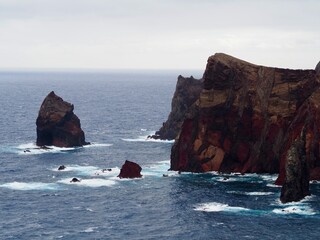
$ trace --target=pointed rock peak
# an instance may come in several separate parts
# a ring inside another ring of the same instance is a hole
[[[50,146],[52,145],[60,147],[65,147],[82,146],[88,144],[85,140],[84,133],[81,127],[80,121],[78,117],[73,113],[74,105],[70,103],[65,101],[60,97],[55,94],[52,90],[46,97],[43,102],[40,108],[38,116],[36,121],[37,129],[37,146],[43,146],[45,145]]]
[[[317,75],[320,75],[320,60],[315,69]]]
[[[226,65],[232,65],[237,63],[239,64],[243,64],[248,65],[257,66],[257,65],[250,63],[240,59],[224,53],[217,53],[208,58],[208,62],[211,61],[216,61],[224,63]]]

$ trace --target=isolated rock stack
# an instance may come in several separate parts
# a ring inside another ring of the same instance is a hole
[[[62,98],[58,96],[52,91],[48,95],[44,100],[40,108],[38,116],[36,121],[37,129],[37,139],[36,144],[39,146],[49,146],[68,147],[81,146],[89,144],[85,140],[85,136],[83,131],[81,127],[79,118],[73,113],[74,107],[71,103],[65,102]]]

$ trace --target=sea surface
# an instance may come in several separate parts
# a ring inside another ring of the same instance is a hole
[[[279,200],[280,188],[273,184],[277,176],[249,174],[241,176],[236,174],[220,175],[215,172],[203,174],[191,174],[168,171],[172,141],[150,140],[146,137],[159,129],[168,116],[178,74],[190,76],[190,73],[174,71],[160,71],[58,72],[10,72],[1,71],[0,79],[0,239],[190,239],[320,239],[320,183],[311,183],[312,195],[301,202],[282,205]],[[49,150],[38,149],[35,145],[36,135],[36,127],[35,123],[41,103],[48,93],[52,90],[65,100],[74,104],[75,108],[74,112],[80,119],[87,141],[92,142],[89,146],[77,148],[53,148]],[[116,178],[125,159],[136,162],[142,166],[142,179],[127,180]],[[73,176],[81,179],[80,183],[69,183]],[[62,171],[57,170],[60,165],[65,165],[66,169]],[[200,77],[202,72],[194,72],[194,77]],[[109,167],[111,171],[102,172]]]

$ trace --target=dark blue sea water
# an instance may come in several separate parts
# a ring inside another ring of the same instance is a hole
[[[284,205],[278,201],[280,188],[273,185],[276,175],[220,175],[216,173],[200,174],[178,174],[174,172],[168,172],[172,141],[149,141],[145,137],[158,129],[168,116],[172,97],[175,87],[177,75],[184,72],[128,72],[65,73],[41,72],[0,72],[0,239],[198,239],[320,239],[320,185],[315,183],[311,185],[312,195],[302,202]],[[81,120],[82,127],[86,135],[86,140],[92,142],[91,146],[80,148],[43,150],[35,149],[36,131],[35,121],[41,104],[45,96],[53,89],[59,96],[75,105],[75,112]],[[134,180],[121,180],[116,177],[122,165],[126,159],[139,163],[142,167],[143,178]],[[69,183],[74,176],[83,179],[80,183]],[[65,171],[56,171],[61,164],[67,167]],[[111,172],[102,173],[102,168],[112,168]],[[32,152],[23,153],[27,147]],[[162,177],[166,173],[170,177]]]

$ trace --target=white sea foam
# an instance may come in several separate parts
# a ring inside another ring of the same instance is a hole
[[[266,186],[274,188],[281,188],[281,186],[280,185],[272,184],[267,184]]]
[[[150,138],[147,137],[149,136],[153,134],[151,134],[149,135],[144,136],[140,136],[137,138],[124,138],[121,140],[128,142],[145,142],[162,143],[174,143],[174,140],[165,140]]]
[[[259,177],[266,181],[268,181],[275,182],[278,177],[278,175],[276,174],[262,174],[257,176],[259,176]]]
[[[157,162],[157,163],[150,166],[146,166],[142,167],[142,175],[147,176],[157,176],[161,177],[165,174],[166,175],[168,175],[168,170],[170,167],[170,160],[165,160],[167,161],[163,161]]]
[[[26,191],[31,190],[54,190],[58,189],[58,187],[55,183],[51,183],[33,182],[28,182],[30,183],[24,182],[11,182],[9,183],[1,184],[0,187],[2,187],[11,189],[16,190],[22,190]]]
[[[62,183],[64,184],[81,186],[90,187],[110,187],[116,184],[116,182],[112,180],[109,180],[100,178],[84,179],[80,179],[80,182],[71,182],[72,178],[68,178],[60,180],[59,179],[58,183]]]
[[[298,202],[294,202],[282,203],[279,198],[275,200],[276,201],[272,204],[270,205],[285,206],[301,205],[304,205],[311,201],[314,197],[314,195],[310,195],[305,197],[299,201]]]
[[[89,145],[85,145],[82,147],[86,148],[99,147],[109,147],[113,145],[114,144],[102,143],[90,143]]]
[[[95,174],[99,169],[99,168],[94,166],[90,166],[72,165],[65,165],[65,169],[62,170],[58,170],[58,167],[51,169],[52,171],[63,172],[77,172],[77,174],[81,175],[90,176]]]
[[[213,212],[234,212],[249,211],[250,209],[245,208],[241,207],[229,206],[228,204],[224,204],[215,202],[211,202],[209,203],[205,203],[199,204],[193,209],[196,211]]]
[[[94,175],[98,176],[111,177],[118,176],[120,172],[120,168],[116,167],[112,168],[100,169],[94,172]]]
[[[96,231],[94,230],[99,228],[97,227],[90,227],[84,230],[85,233],[90,233]]]
[[[26,144],[22,144],[16,147],[17,152],[22,155],[26,154],[30,155],[34,155],[48,153],[65,153],[65,152],[74,150],[77,148],[67,148],[52,146],[39,147],[34,143],[28,143]]]
[[[308,215],[315,215],[316,213],[313,209],[308,206],[300,205],[295,205],[284,208],[278,208],[273,210],[272,212],[278,214],[291,214]]]
[[[48,153],[65,153],[69,151],[73,151],[73,150],[81,148],[82,147],[62,147],[50,146],[40,147],[38,146],[34,143],[28,143],[26,144],[22,144],[16,147],[15,148],[18,154],[25,155],[34,155]],[[85,148],[104,147],[109,147],[113,145],[114,144],[100,143],[91,143],[91,144],[83,146]]]
[[[245,195],[254,196],[262,196],[275,194],[272,192],[250,192],[234,191],[229,191],[226,193],[237,194]]]

